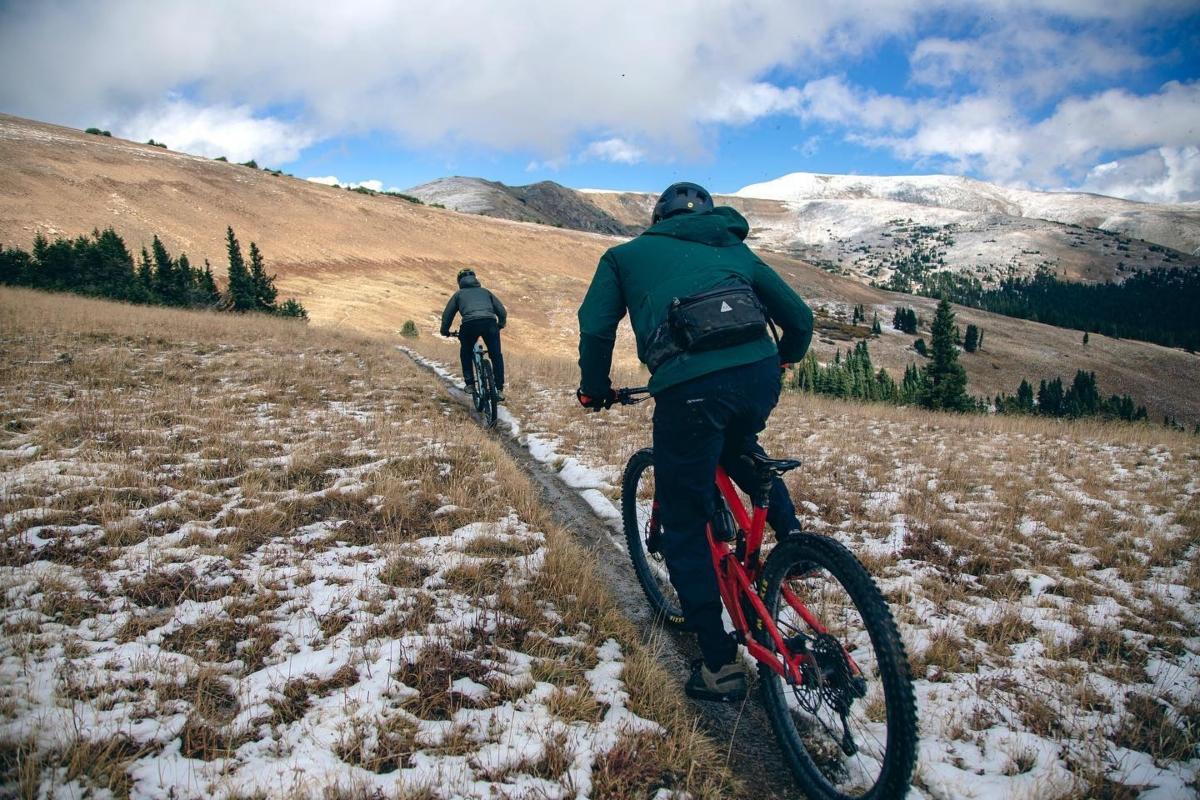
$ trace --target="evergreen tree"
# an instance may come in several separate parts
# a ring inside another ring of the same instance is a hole
[[[289,298],[279,307],[278,312],[280,316],[297,318],[307,321],[308,317],[307,311],[298,301],[293,298]]]
[[[28,253],[18,248],[5,250],[0,244],[0,284],[13,285],[29,285],[32,271],[32,261]]]
[[[965,336],[963,343],[963,347],[966,352],[971,353],[975,352],[978,346],[979,340],[979,330],[975,324],[968,324]]]
[[[942,299],[939,303],[931,328],[932,351],[930,365],[925,368],[920,403],[927,408],[957,411],[971,411],[975,406],[974,402],[966,393],[967,377],[962,365],[958,363],[957,349],[954,342],[955,315],[947,299]]]
[[[98,255],[98,266],[96,274],[96,287],[101,295],[118,299],[137,300],[136,282],[132,255],[127,248],[124,240],[110,227],[95,235],[94,249]]]
[[[877,312],[875,311],[871,328],[872,334],[877,336],[882,334],[882,332]]]
[[[1034,410],[1034,395],[1032,387],[1027,380],[1022,379],[1020,386],[1018,388],[1016,398],[1016,406],[1019,411],[1023,413],[1032,413]]]
[[[277,291],[274,285],[274,276],[267,276],[262,256],[255,242],[251,242],[249,250],[250,258],[250,275],[253,286],[255,305],[257,309],[272,312],[276,310]]]
[[[244,311],[253,310],[257,307],[254,283],[244,261],[239,243],[231,226],[227,230],[227,252],[229,261],[228,274],[228,291],[232,309],[236,311]]]
[[[918,354],[924,357],[928,357],[929,355],[928,349],[925,341],[923,338],[919,338],[914,341],[914,348]]]
[[[179,287],[179,279],[176,264],[157,235],[152,240],[151,251],[154,265],[153,290],[159,301],[167,305],[175,306],[184,305],[186,298],[180,296]]]
[[[1089,333],[1085,331],[1082,338],[1082,344],[1087,345],[1089,342]]]
[[[1100,412],[1101,400],[1096,382],[1095,373],[1078,370],[1071,385],[1064,394],[1063,401],[1063,411],[1065,415],[1071,417],[1094,416]]]
[[[1048,382],[1043,379],[1040,383],[1037,397],[1039,414],[1049,416],[1061,416],[1063,412],[1063,388],[1061,378],[1056,378]]]
[[[197,279],[197,286],[198,298],[201,305],[212,306],[216,306],[220,300],[220,294],[213,275],[209,261],[205,258],[205,268],[199,275]]]

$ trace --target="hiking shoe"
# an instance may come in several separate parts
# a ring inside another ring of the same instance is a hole
[[[466,382],[464,385],[464,391],[469,394],[475,394],[475,386],[473,382]]]
[[[505,402],[506,400],[504,393],[502,389],[498,389],[496,392],[496,398],[498,402]]]
[[[736,702],[744,699],[747,693],[747,677],[745,669],[740,659],[736,658],[715,671],[710,670],[700,658],[693,663],[691,674],[685,685],[685,693],[690,697],[698,700],[722,702]]]

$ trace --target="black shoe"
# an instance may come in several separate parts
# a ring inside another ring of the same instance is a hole
[[[698,700],[722,702],[735,702],[743,700],[747,693],[747,678],[745,669],[739,658],[735,656],[734,660],[713,671],[708,668],[701,658],[693,662],[691,675],[685,684],[685,693],[690,697]]]

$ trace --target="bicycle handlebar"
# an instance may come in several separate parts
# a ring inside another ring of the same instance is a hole
[[[615,390],[617,403],[621,405],[631,405],[639,403],[649,399],[649,389],[645,386],[640,387],[628,387]]]

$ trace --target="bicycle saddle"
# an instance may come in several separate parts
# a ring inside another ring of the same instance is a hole
[[[772,459],[760,454],[754,453],[747,453],[742,456],[749,459],[753,464],[757,470],[768,472],[775,475],[780,475],[797,468],[802,465],[802,461],[791,459]]]

